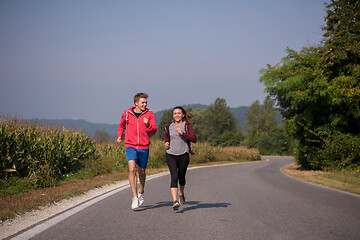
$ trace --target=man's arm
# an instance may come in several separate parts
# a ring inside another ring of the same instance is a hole
[[[120,144],[122,140],[121,140],[126,127],[126,115],[124,111],[123,114],[122,114],[120,122],[118,126],[117,135],[117,142]]]

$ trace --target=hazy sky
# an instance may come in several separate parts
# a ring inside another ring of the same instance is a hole
[[[122,111],[133,105],[133,95],[138,92],[145,92],[149,94],[148,107],[153,110],[167,109],[178,105],[199,103],[208,105],[214,102],[217,97],[225,98],[229,107],[249,106],[256,100],[264,101],[265,96],[264,87],[258,80],[260,76],[258,72],[268,64],[274,65],[287,55],[284,50],[288,47],[295,50],[321,42],[326,11],[322,0],[149,0],[124,1],[94,0],[0,0],[0,113],[9,113],[23,118],[82,119],[96,123],[118,123]]]

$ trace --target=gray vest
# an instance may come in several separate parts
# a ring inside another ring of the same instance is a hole
[[[185,121],[182,125],[178,126],[177,127],[174,123],[170,124],[169,128],[170,146],[167,150],[168,155],[169,154],[176,155],[181,155],[189,152],[188,146],[185,138],[178,133],[176,129],[179,128],[184,132],[185,132]]]

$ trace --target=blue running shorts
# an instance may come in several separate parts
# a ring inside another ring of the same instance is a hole
[[[126,150],[126,156],[128,163],[130,160],[134,160],[137,165],[141,168],[145,169],[147,165],[149,154],[149,149],[136,149],[132,147],[127,147]]]

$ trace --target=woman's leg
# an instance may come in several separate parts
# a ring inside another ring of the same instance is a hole
[[[171,189],[171,194],[174,202],[175,201],[177,200],[177,188],[178,176],[177,165],[175,156],[166,153],[166,161],[169,168],[171,179],[170,187]]]
[[[186,178],[185,178],[188,165],[189,165],[189,155],[190,154],[186,153],[182,155],[178,162],[178,173],[180,189],[180,195],[182,195],[184,194],[184,190],[186,182]]]

